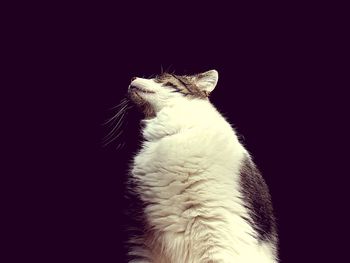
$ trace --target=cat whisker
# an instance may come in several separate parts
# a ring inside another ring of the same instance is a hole
[[[130,102],[128,98],[123,98],[119,104],[115,106],[114,106],[108,110],[113,110],[119,107],[123,107],[122,106],[129,103]]]
[[[115,115],[105,122],[104,121],[103,125],[109,124],[107,123],[113,122],[124,112],[131,108],[132,108],[132,106],[124,105]]]
[[[121,116],[119,120],[118,121],[118,122],[114,127],[108,134],[106,137],[106,139],[111,138],[109,137],[113,136],[114,132],[118,130],[120,127],[123,121],[123,117],[125,116],[126,112],[124,112]]]
[[[115,134],[114,132],[114,135],[109,137],[110,138],[106,138],[102,143],[103,143],[103,147],[105,147],[114,141],[118,139],[123,132],[124,131],[120,130],[119,133]]]
[[[123,132],[123,131],[122,127],[126,117],[128,110],[132,108],[133,106],[134,105],[129,105],[129,99],[125,98],[121,100],[121,102],[116,106],[112,108],[117,109],[117,113],[112,117],[108,120],[103,123],[103,125],[107,125],[113,127],[108,134],[104,137],[102,141],[103,147],[107,146],[109,144],[119,138]],[[122,147],[123,146],[119,146],[123,143],[119,143],[118,148],[118,149]]]
[[[120,142],[116,148],[116,150],[122,149],[125,145],[125,142],[121,143]]]
[[[128,98],[123,98],[119,104],[109,109],[110,110],[115,110],[118,112],[108,120],[102,124],[107,124],[111,122],[113,120],[117,118],[124,110],[128,110],[129,108],[133,107],[133,105],[129,105],[130,101]]]
[[[122,129],[118,134],[113,137],[111,137],[107,140],[104,142],[103,147],[105,147],[112,142],[119,138],[120,136],[123,132]]]

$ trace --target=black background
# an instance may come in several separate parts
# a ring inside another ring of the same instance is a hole
[[[308,262],[334,260],[338,254],[332,247],[341,247],[332,236],[337,226],[328,220],[338,211],[338,205],[329,198],[337,192],[326,175],[332,173],[337,178],[333,168],[328,165],[329,142],[326,127],[332,127],[337,117],[332,110],[342,104],[334,98],[334,79],[330,73],[331,60],[336,56],[334,42],[337,27],[329,24],[332,11],[323,6],[287,6],[262,4],[247,6],[221,6],[203,3],[191,6],[178,3],[158,5],[125,3],[112,5],[80,5],[34,6],[35,12],[29,12],[26,6],[17,7],[17,15],[23,20],[11,19],[9,24],[17,28],[11,32],[10,44],[14,50],[8,66],[19,68],[21,73],[13,75],[11,87],[17,101],[11,107],[10,127],[15,127],[8,155],[18,161],[9,162],[16,189],[8,199],[17,203],[11,209],[19,214],[11,220],[15,225],[8,243],[21,244],[20,254],[17,249],[12,253],[13,263],[18,256],[48,262],[124,262],[126,235],[124,231],[128,219],[123,212],[128,202],[124,197],[124,186],[130,159],[137,150],[140,142],[139,134],[141,114],[134,109],[130,110],[124,132],[125,147],[117,151],[115,142],[102,148],[102,139],[110,130],[101,124],[115,113],[111,108],[119,103],[124,96],[131,77],[158,74],[162,67],[178,74],[192,74],[215,68],[219,73],[219,82],[210,99],[242,136],[243,142],[254,157],[270,188],[279,228],[281,262]],[[11,146],[20,146],[18,152]]]

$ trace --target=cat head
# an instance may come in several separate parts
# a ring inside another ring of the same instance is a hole
[[[211,70],[206,72],[194,75],[178,75],[166,73],[163,73],[154,78],[149,79],[133,77],[128,89],[129,95],[132,101],[142,109],[146,117],[152,117],[163,108],[174,103],[178,103],[182,100],[201,99],[207,99],[217,84],[218,78],[218,72],[215,70]]]

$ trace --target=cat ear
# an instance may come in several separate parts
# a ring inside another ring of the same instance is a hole
[[[196,80],[196,86],[203,90],[207,93],[209,94],[215,87],[218,81],[218,72],[215,70],[210,70],[203,73],[198,74]]]

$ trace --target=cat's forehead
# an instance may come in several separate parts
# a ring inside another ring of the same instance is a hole
[[[154,79],[154,81],[160,83],[168,82],[172,82],[176,83],[180,81],[182,84],[186,85],[194,82],[195,81],[195,77],[194,76],[186,75],[179,75],[171,73],[163,73],[159,75],[157,75]]]

